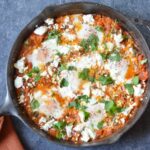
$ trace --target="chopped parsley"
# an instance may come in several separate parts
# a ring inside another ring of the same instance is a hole
[[[74,66],[68,66],[68,70],[71,70],[69,71],[73,70],[77,70],[78,69]]]
[[[113,53],[109,56],[109,59],[113,61],[117,61],[117,62],[121,60],[121,57],[119,53],[117,52]]]
[[[129,94],[133,95],[134,93],[134,89],[132,84],[125,84],[124,86],[127,90]]]
[[[58,122],[53,125],[53,126],[57,131],[58,132],[56,136],[59,140],[60,139],[64,138],[66,134],[65,130],[66,122],[64,121],[58,121]]]
[[[31,107],[33,110],[39,108],[40,104],[38,101],[39,100],[33,99],[31,102]]]
[[[88,68],[84,68],[79,74],[79,78],[81,78],[83,80],[87,80],[93,82],[95,81],[95,78],[89,75],[89,69]]]
[[[102,121],[97,124],[97,128],[99,129],[103,128],[104,122],[105,121]]]
[[[87,51],[91,50],[92,51],[96,51],[98,47],[98,43],[99,39],[98,38],[95,34],[91,34],[86,41],[86,39],[83,39],[80,44],[81,48],[82,46],[84,50]]]
[[[87,121],[90,116],[90,113],[86,111],[83,111],[84,117],[84,121]]]
[[[87,102],[85,103],[89,102],[89,98],[91,98],[86,95],[80,95],[82,96],[78,96],[77,99],[81,100]]]
[[[79,110],[83,110],[82,111],[86,109],[86,106],[85,106],[80,103],[84,101],[86,103],[90,102],[89,101],[89,97],[86,95],[82,95],[80,96],[79,96],[73,101],[69,103],[68,108],[73,108],[73,107]]]
[[[108,85],[114,83],[114,81],[110,76],[110,75],[105,76],[107,75],[101,75],[99,78],[100,83],[103,85]]]
[[[110,114],[111,115],[115,115],[117,113],[121,112],[123,109],[122,108],[117,106],[113,100],[111,100],[103,102],[105,103],[105,108],[106,112]]]
[[[27,74],[29,77],[32,77],[34,73],[35,74],[40,73],[40,69],[37,67],[33,67],[31,71]]]
[[[61,34],[60,33],[58,30],[53,30],[48,33],[48,38],[46,39],[52,39],[57,38],[57,42],[59,43]]]
[[[132,80],[133,85],[138,85],[139,83],[139,77],[137,76],[135,76]]]
[[[107,57],[107,54],[102,53],[100,54],[103,60],[103,61],[107,59],[108,55]]]
[[[63,78],[60,83],[60,87],[62,88],[63,87],[67,87],[69,84],[69,82],[64,78]]]
[[[95,29],[100,32],[103,32],[104,31],[103,27],[99,26],[96,26]]]
[[[41,77],[40,74],[38,74],[34,77],[34,81],[37,82],[39,81]]]

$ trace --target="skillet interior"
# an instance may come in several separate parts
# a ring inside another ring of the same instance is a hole
[[[23,112],[21,107],[18,105],[14,86],[14,69],[13,64],[16,62],[19,51],[24,41],[30,34],[34,30],[36,25],[38,25],[42,24],[44,20],[48,17],[56,17],[64,15],[74,14],[81,13],[92,13],[105,15],[111,17],[111,18],[120,20],[122,27],[129,31],[130,33],[134,38],[139,48],[143,51],[144,55],[148,58],[148,61],[150,61],[150,52],[146,43],[143,37],[134,25],[126,18],[111,8],[108,7],[100,4],[83,2],[84,3],[80,2],[76,3],[70,3],[61,5],[49,6],[43,10],[41,14],[32,20],[22,31],[19,35],[15,42],[10,54],[8,63],[7,68],[7,80],[8,92],[10,96],[10,102],[12,99],[12,102],[14,106],[17,111],[17,115],[24,123],[43,136],[52,141],[66,145],[71,146],[79,146],[79,145],[69,142],[55,139],[56,138],[51,137],[44,132],[37,128],[34,124],[28,117],[25,112]],[[140,117],[146,108],[147,105],[150,97],[150,93],[148,93],[148,92],[150,88],[150,80],[148,80],[148,84],[144,98],[142,106],[139,109],[135,117],[122,129],[115,133],[110,137],[108,137],[102,141],[92,142],[87,143],[80,145],[81,146],[89,146],[105,144],[113,143],[119,139],[121,135],[134,125],[135,123]],[[150,62],[148,62],[148,69],[150,75]]]

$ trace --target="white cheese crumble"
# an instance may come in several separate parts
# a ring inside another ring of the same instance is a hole
[[[14,84],[16,88],[21,88],[23,85],[23,78],[18,76],[17,76],[15,80],[14,79]]]
[[[54,23],[54,19],[52,18],[47,18],[45,21],[45,23],[49,25],[53,25]]]
[[[92,15],[90,14],[86,15],[83,15],[83,19],[84,23],[86,23],[92,25],[94,24],[94,19]]]
[[[138,86],[133,86],[134,90],[134,96],[142,96],[143,92],[144,94],[144,89],[141,88],[141,84],[136,85]]]
[[[133,104],[126,108],[122,113],[126,116],[128,116],[128,115],[131,111],[136,105],[136,103],[133,103]]]
[[[44,123],[46,123],[46,118],[45,117],[41,117],[39,120],[39,124]]]
[[[34,32],[36,35],[40,35],[40,36],[45,34],[47,32],[48,28],[45,26],[41,26],[39,27],[34,30]]]
[[[122,42],[123,38],[121,33],[117,34],[114,34],[114,39],[117,47],[120,47],[120,43]]]
[[[70,41],[72,41],[76,39],[76,35],[74,34],[72,34],[68,32],[63,32],[62,35],[63,37]]]
[[[108,51],[112,51],[114,47],[114,44],[112,42],[108,42],[107,41],[106,46],[108,50]]]
[[[104,96],[104,92],[100,89],[92,89],[92,93],[91,91],[92,95],[93,96],[91,97],[96,98],[99,96],[101,97]]]
[[[96,135],[94,131],[90,128],[88,128],[86,127],[81,133],[81,137],[82,135],[81,139],[82,141],[87,142],[88,142],[90,138],[95,139]]]
[[[23,57],[17,61],[14,65],[15,68],[18,69],[19,73],[23,73],[24,72],[25,64],[24,59],[25,61],[25,57]]]
[[[50,129],[53,125],[55,121],[53,118],[52,120],[51,120],[47,122],[43,125],[42,124],[41,129],[46,130],[44,131],[48,131],[48,129]]]
[[[64,128],[66,129],[66,133],[68,137],[71,137],[71,134],[73,125],[68,125]]]
[[[90,96],[90,88],[91,84],[92,83],[88,82],[84,84],[81,90],[81,93],[84,95]]]

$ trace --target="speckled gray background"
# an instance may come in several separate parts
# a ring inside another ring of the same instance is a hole
[[[6,94],[5,85],[6,76],[5,71],[7,61],[12,45],[16,38],[19,33],[27,23],[41,11],[46,6],[50,4],[65,2],[69,2],[72,0],[0,0],[0,104],[2,104]],[[104,150],[149,150],[150,148],[150,104],[146,111],[141,118],[132,129],[125,134],[117,143],[110,145],[101,146],[92,148],[87,148],[87,150],[99,150],[97,149]],[[54,144],[49,142],[41,137],[35,133],[16,118],[12,118],[16,130],[20,139],[26,150],[72,150],[76,148],[70,148]],[[120,11],[126,15],[145,19],[150,20],[150,0],[97,0],[93,0],[93,2],[98,2],[112,7]],[[138,27],[144,36],[150,47],[150,32],[146,28],[142,26],[138,26]],[[80,149],[82,148],[77,148]]]

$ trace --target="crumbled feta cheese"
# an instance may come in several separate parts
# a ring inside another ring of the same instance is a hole
[[[84,129],[81,133],[81,137],[82,135],[81,139],[82,141],[87,142],[90,140],[90,137],[87,131],[85,130]]]
[[[14,79],[14,84],[16,88],[19,88],[23,86],[23,78],[18,76],[17,76],[15,80]]]
[[[65,127],[66,131],[68,137],[71,137],[71,134],[73,125],[68,125]]]
[[[40,35],[40,36],[45,34],[47,32],[48,28],[45,26],[41,26],[37,28],[34,30],[34,32],[35,34]]]
[[[117,47],[120,47],[120,43],[122,42],[123,38],[121,33],[117,34],[114,34],[114,39]]]
[[[42,71],[40,75],[42,76],[46,76],[47,75],[47,71],[43,71],[43,73]]]
[[[24,94],[23,96],[22,94],[19,99],[19,103],[23,103],[25,98]]]
[[[76,39],[76,35],[74,34],[72,34],[68,32],[63,32],[62,36],[67,39],[67,40],[72,41]]]
[[[100,97],[104,96],[104,92],[102,90],[98,89],[92,89],[92,97],[97,98],[95,97],[102,96]]]
[[[79,111],[78,114],[80,118],[81,122],[84,122],[85,118],[84,112],[83,111]]]
[[[85,128],[85,129],[88,133],[90,137],[90,138],[95,139],[96,135],[96,133],[94,132],[95,131],[90,128]]]
[[[81,124],[78,124],[72,129],[77,132],[81,132],[85,126],[85,124],[83,123],[79,123]]]
[[[39,124],[44,123],[46,123],[46,118],[45,117],[41,117],[39,120]]]
[[[128,115],[131,111],[136,105],[136,103],[133,103],[133,104],[126,108],[122,113],[126,116],[128,116]]]
[[[92,15],[90,14],[86,15],[83,15],[83,19],[84,23],[90,24],[93,25],[94,23],[94,19]]]
[[[25,61],[25,57],[23,57],[17,61],[14,65],[15,68],[18,69],[19,73],[23,73],[24,72],[25,64],[24,59]]]
[[[25,74],[23,77],[26,81],[29,79],[29,76]]]
[[[112,51],[114,47],[114,44],[111,42],[107,42],[106,44],[108,51]]]
[[[54,29],[58,30],[59,27],[58,24],[54,24],[53,27]]]
[[[94,131],[93,130],[89,128],[85,128],[81,133],[81,137],[82,135],[81,139],[82,141],[87,142],[88,142],[90,138],[95,139],[96,135]]]
[[[54,119],[53,119],[49,121],[44,124],[41,128],[42,129],[46,131],[48,131],[48,129],[50,129],[53,125],[55,121]]]
[[[83,85],[83,89],[81,91],[83,95],[87,95],[88,97],[90,94],[90,88],[91,84],[92,83],[88,82]]]
[[[52,18],[47,18],[45,21],[46,24],[50,25],[54,24],[54,19]]]
[[[142,96],[143,92],[144,94],[144,89],[141,88],[141,84],[136,85],[138,86],[133,86],[134,90],[134,96]]]

